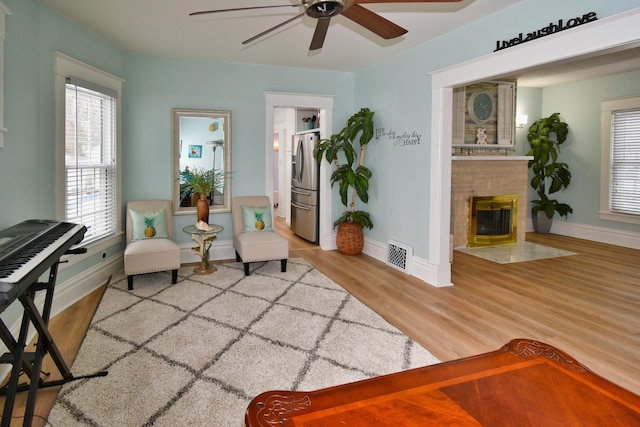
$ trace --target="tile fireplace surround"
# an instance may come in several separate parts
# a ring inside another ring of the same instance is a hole
[[[453,247],[464,247],[468,246],[470,222],[470,201],[472,196],[487,196],[514,195],[518,196],[517,238],[518,242],[525,240],[525,223],[527,216],[528,161],[532,157],[520,156],[453,156],[452,163],[451,232],[453,236]]]

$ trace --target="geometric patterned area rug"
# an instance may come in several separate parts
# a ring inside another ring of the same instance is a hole
[[[313,390],[436,363],[437,359],[301,258],[289,259],[286,273],[280,273],[280,262],[252,263],[252,274],[246,277],[241,263],[216,264],[218,271],[208,276],[193,275],[193,267],[180,268],[178,284],[171,285],[170,272],[148,274],[135,277],[133,291],[127,291],[127,279],[122,273],[113,278],[100,303],[71,370],[75,377],[107,369],[108,376],[80,380],[66,384],[62,389],[48,419],[52,426],[242,426],[247,405],[253,397],[267,390]]]
[[[563,256],[576,255],[576,253],[558,249],[524,241],[516,243],[477,247],[458,247],[456,250],[501,264],[529,261]]]

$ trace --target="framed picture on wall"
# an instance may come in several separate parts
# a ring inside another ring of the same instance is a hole
[[[202,146],[200,145],[189,145],[189,152],[188,157],[191,158],[201,158],[202,154]]]

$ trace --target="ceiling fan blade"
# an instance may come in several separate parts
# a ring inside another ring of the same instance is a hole
[[[189,16],[193,16],[209,14],[225,12],[240,11],[246,10],[263,9],[269,8],[288,7],[299,7],[303,4],[289,4],[287,5],[260,6],[249,7],[233,8],[213,10],[202,11],[190,13]]]
[[[408,32],[408,31],[383,17],[367,9],[356,4],[343,11],[342,15],[348,18],[371,31],[384,39],[390,39],[398,37]]]
[[[330,22],[331,18],[322,18],[317,20],[318,21],[316,25],[315,31],[311,42],[309,50],[317,50],[322,48],[327,32]]]
[[[250,43],[263,36],[268,34],[273,31],[299,18],[305,15],[304,11],[303,13],[297,15],[273,27],[272,27],[265,31],[242,42],[243,45],[246,44]]]
[[[461,0],[355,0],[353,4],[376,3],[409,3],[413,2],[420,3],[453,3],[463,1]]]

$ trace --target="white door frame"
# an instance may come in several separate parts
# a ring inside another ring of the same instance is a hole
[[[265,191],[268,196],[273,195],[273,145],[274,123],[274,108],[311,108],[320,110],[320,130],[321,137],[328,137],[332,129],[333,103],[335,97],[326,95],[303,94],[266,92],[266,133],[267,137],[266,146],[266,168]],[[319,244],[324,250],[335,249],[335,241],[332,232],[331,200],[332,196],[330,184],[331,166],[326,162],[322,162],[320,166],[320,176],[319,201],[320,205],[319,232]],[[280,183],[280,189],[288,183]]]
[[[431,275],[426,281],[435,286],[451,286],[451,266],[449,260],[450,212],[451,190],[451,138],[452,116],[452,88],[478,81],[491,79],[497,76],[513,74],[521,70],[585,55],[595,55],[606,50],[619,50],[640,46],[640,8],[629,11],[564,31],[514,47],[483,56],[470,61],[430,73],[432,94],[431,119],[432,130],[431,139],[430,204],[432,208],[429,225],[429,262],[432,266]]]

